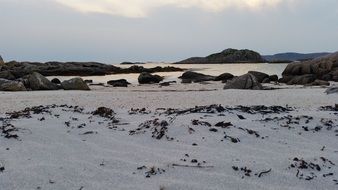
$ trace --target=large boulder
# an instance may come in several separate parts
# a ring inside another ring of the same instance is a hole
[[[0,91],[26,91],[26,89],[23,83],[18,81],[13,81],[5,79],[0,79]]]
[[[258,82],[261,83],[266,79],[268,78],[269,80],[269,75],[265,73],[256,71],[251,71],[247,72],[249,73],[254,76],[255,76]]]
[[[71,78],[73,79],[63,81],[61,84],[62,88],[65,90],[90,90],[90,89],[83,79],[81,78]]]
[[[57,90],[58,88],[58,86],[50,81],[45,77],[39,73],[35,72],[26,77],[24,77],[28,79],[29,88],[33,90]]]
[[[299,84],[303,84],[306,81],[309,83],[315,82],[313,81],[317,79],[329,81],[337,79],[338,82],[338,52],[322,57],[313,60],[289,64],[286,68],[282,73],[283,77],[280,81],[287,83]],[[304,78],[305,75],[308,79],[310,75],[312,75],[311,80],[300,80],[299,79],[299,77]],[[295,81],[299,81],[300,82],[298,83]]]
[[[183,83],[194,82],[199,82],[208,81],[212,81],[216,79],[216,77],[208,75],[206,75],[204,74],[191,71],[186,71],[188,72],[185,72],[178,78],[183,79],[181,80],[185,82]]]
[[[145,72],[143,72],[139,75],[138,80],[138,82],[141,84],[149,84],[158,83],[162,81],[163,79],[164,78],[158,75],[153,75],[149,73]]]
[[[128,86],[130,83],[125,79],[121,79],[117,80],[111,80],[107,82],[107,84],[112,85],[114,87],[128,87]]]
[[[248,74],[243,75],[235,78],[230,81],[228,81],[224,87],[224,89],[246,89],[259,90],[263,90],[263,87],[252,74],[248,73]]]
[[[213,80],[218,81],[222,81],[224,83],[228,81],[229,80],[235,78],[233,77],[235,76],[230,73],[224,73],[218,76]]]

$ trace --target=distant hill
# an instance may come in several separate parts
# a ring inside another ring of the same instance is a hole
[[[218,64],[227,63],[259,63],[266,62],[262,56],[257,52],[251,50],[245,49],[241,50],[233,49],[227,49],[219,53],[212,54],[208,56],[204,57],[194,57],[178,62],[175,63],[178,64],[215,64],[220,63]]]
[[[291,52],[287,52],[289,53],[281,53],[273,55],[267,55],[263,56],[263,58],[270,62],[286,62],[301,61],[310,60],[330,54],[330,53],[325,52],[321,53],[312,53],[306,54]]]

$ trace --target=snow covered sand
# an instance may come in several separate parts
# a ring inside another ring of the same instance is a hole
[[[338,99],[336,94],[326,95],[323,88],[301,88],[297,87],[268,91],[221,90],[221,84],[212,83],[207,85],[194,84],[188,85],[175,85],[170,87],[144,86],[134,86],[127,89],[94,87],[94,91],[86,92],[64,91],[23,92],[13,93],[1,92],[0,121],[2,125],[0,140],[0,189],[8,190],[19,189],[194,189],[338,189],[338,175],[338,113],[333,107],[319,108],[323,106],[334,106]],[[94,110],[102,106],[114,109],[113,115],[93,115]],[[17,113],[5,114],[6,112],[21,111],[24,107],[43,106]],[[264,105],[273,107],[250,107],[253,105]],[[209,106],[214,104],[223,106]],[[53,104],[59,105],[46,107]]]

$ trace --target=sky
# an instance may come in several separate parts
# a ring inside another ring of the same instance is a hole
[[[7,61],[13,60],[22,61],[95,61],[109,63],[118,63],[124,61],[177,61],[194,56],[205,56],[228,48],[251,49],[265,55],[283,52],[299,52],[303,53],[318,52],[333,52],[338,51],[338,0],[189,0],[0,0],[0,55]]]

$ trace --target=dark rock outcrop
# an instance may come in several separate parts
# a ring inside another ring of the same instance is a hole
[[[235,78],[230,81],[228,81],[224,87],[224,89],[246,89],[259,90],[263,90],[263,87],[257,80],[253,75],[248,73],[248,74],[243,75]]]
[[[107,82],[107,84],[112,85],[114,87],[128,87],[129,84],[132,84],[130,83],[125,79],[120,79],[118,80],[111,80]]]
[[[57,84],[61,84],[61,81],[57,78],[55,78],[51,80],[52,83]]]
[[[158,83],[162,81],[163,79],[164,78],[158,75],[153,75],[149,73],[145,72],[144,72],[139,75],[138,80],[139,84],[149,84]]]
[[[269,77],[270,81],[277,82],[279,78],[278,77],[277,75],[270,75]]]
[[[258,82],[261,83],[265,80],[266,81],[268,81],[264,79],[268,79],[270,82],[269,75],[267,74],[262,72],[254,71],[250,71],[247,73],[249,73],[254,76],[255,76]]]
[[[134,65],[128,68],[122,68],[111,65],[104,64],[95,62],[48,62],[44,63],[34,62],[20,62],[12,61],[7,63],[0,68],[0,72],[5,71],[11,72],[15,78],[20,78],[26,75],[32,74],[33,72],[37,72],[45,76],[99,76],[112,74],[135,73],[150,72],[148,73],[159,72],[171,72],[182,71],[184,70],[179,68],[173,67],[163,67],[145,68],[141,66]]]
[[[9,80],[13,80],[17,78],[9,71],[0,71],[0,78],[6,79]]]
[[[185,72],[178,78],[182,79],[182,82],[185,83],[197,82],[210,81],[214,81],[216,77],[208,75],[206,75],[204,74],[191,71],[186,71],[188,72]]]
[[[27,88],[34,90],[57,90],[58,88],[58,86],[50,81],[42,75],[40,73],[34,72],[30,75],[23,77],[28,80],[28,84],[27,82],[26,87]]]
[[[166,81],[168,82],[163,82],[158,85],[161,87],[166,86],[170,86],[172,84],[177,82],[175,81]]]
[[[185,70],[180,68],[170,66],[164,67],[156,66],[158,67],[150,68],[145,68],[142,66],[136,65],[134,65],[128,68],[121,69],[120,73],[141,73],[145,72],[149,73],[162,72],[180,72]]]
[[[123,62],[119,64],[124,65],[139,65],[144,64],[146,63],[140,62]]]
[[[245,49],[243,50],[231,49],[227,49],[219,53],[212,54],[206,57],[193,57],[176,63],[179,64],[203,64],[232,63],[259,63],[266,62],[262,56],[258,53],[254,51]]]
[[[13,81],[5,79],[0,79],[0,91],[26,91],[26,89],[23,83],[19,81]]]
[[[233,77],[235,76],[230,73],[224,73],[218,76],[213,80],[218,81],[222,81],[224,83],[228,81],[229,80],[235,78]]]
[[[289,84],[308,84],[314,82],[316,79],[328,81],[338,81],[338,51],[336,53],[309,61],[307,61],[296,63],[290,63],[282,73],[283,77],[280,81]]]
[[[90,89],[87,84],[86,84],[82,78],[74,78],[72,79],[63,81],[61,84],[62,88],[65,90],[90,90]]]

